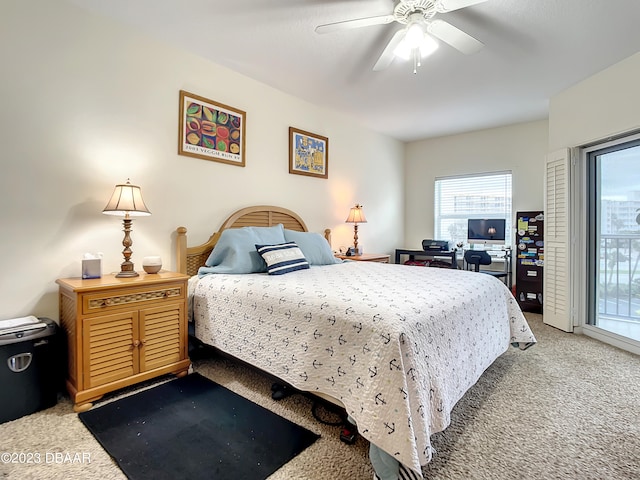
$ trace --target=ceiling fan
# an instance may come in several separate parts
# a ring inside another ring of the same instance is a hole
[[[413,58],[414,74],[421,63],[421,59],[431,53],[439,46],[434,37],[438,38],[461,52],[468,55],[476,52],[484,46],[481,42],[449,23],[438,18],[433,18],[436,14],[446,13],[488,1],[486,0],[400,0],[391,14],[356,19],[320,25],[315,28],[316,32],[320,34],[375,25],[387,24],[397,22],[406,26],[394,34],[373,67],[373,71],[379,71],[388,67],[396,56],[408,60]]]

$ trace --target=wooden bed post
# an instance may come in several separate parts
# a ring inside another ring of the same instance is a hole
[[[186,235],[187,231],[186,227],[178,227],[176,231],[177,231],[176,245],[176,265],[178,273],[187,274],[187,239]]]
[[[324,236],[327,241],[328,242],[330,247],[332,246],[331,239],[331,229],[325,229],[324,232]]]

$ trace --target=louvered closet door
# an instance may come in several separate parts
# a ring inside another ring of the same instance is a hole
[[[83,389],[92,388],[132,376],[139,372],[138,349],[135,342],[138,338],[138,320],[136,312],[127,312],[119,314],[107,315],[99,317],[87,318],[83,319]]]
[[[570,175],[569,162],[569,149],[564,149],[548,155],[546,161],[545,190],[545,234],[543,280],[543,319],[544,323],[568,332],[573,330],[570,312],[571,299],[569,252],[570,221],[569,198]]]
[[[183,309],[183,302],[173,304],[164,304],[160,307],[143,309],[139,312],[140,318],[140,368],[142,372],[165,366],[171,363],[178,362],[184,358],[182,352],[184,345],[181,319],[184,314]]]

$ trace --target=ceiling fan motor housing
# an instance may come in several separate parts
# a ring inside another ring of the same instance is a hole
[[[395,20],[402,24],[407,24],[415,20],[416,16],[419,15],[426,21],[430,20],[438,12],[437,9],[438,0],[417,0],[413,1],[409,0],[410,1],[401,1],[394,9],[394,13],[393,13]]]

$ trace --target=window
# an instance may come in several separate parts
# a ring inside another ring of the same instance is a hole
[[[512,220],[511,216],[512,198],[512,172],[492,172],[494,173],[435,178],[435,188],[434,237],[439,240],[447,240],[454,245],[461,243],[465,245],[467,238],[467,219],[472,218],[478,219],[489,218],[504,218],[506,222],[506,239],[512,238]]]

